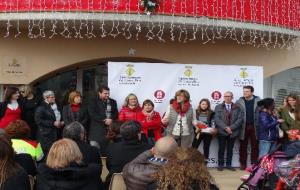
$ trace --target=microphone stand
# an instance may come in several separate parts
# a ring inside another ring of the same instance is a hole
[[[181,147],[182,135],[183,131],[182,118],[183,117],[180,117],[179,122],[180,132],[178,142],[178,146]]]
[[[182,111],[183,105],[181,101],[180,103],[180,115],[179,124],[180,130],[178,142],[178,146],[181,147],[182,137],[183,132],[182,117],[181,113]]]

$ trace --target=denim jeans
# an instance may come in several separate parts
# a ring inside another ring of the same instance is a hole
[[[260,158],[265,155],[275,150],[276,148],[276,141],[268,141],[260,140],[259,143],[259,158]]]

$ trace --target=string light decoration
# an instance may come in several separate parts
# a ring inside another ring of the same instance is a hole
[[[4,29],[4,33],[0,33],[4,37],[19,37],[22,33],[33,39],[61,37],[68,38],[88,39],[114,37],[112,38],[122,37],[128,40],[133,39],[138,40],[142,35],[148,40],[157,40],[163,43],[167,41],[178,41],[184,43],[197,40],[202,44],[215,43],[219,40],[230,39],[240,45],[251,45],[258,48],[275,48],[300,50],[300,0],[4,0],[0,2],[0,28]],[[27,26],[27,30],[24,30],[24,26]]]

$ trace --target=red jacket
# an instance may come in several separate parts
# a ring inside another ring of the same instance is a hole
[[[133,120],[137,120],[137,113],[141,112],[142,110],[142,108],[141,107],[137,107],[133,109],[131,109],[128,107],[123,106],[119,113],[118,119],[120,120],[118,121],[124,121],[122,122]]]
[[[141,123],[142,127],[142,131],[146,136],[148,139],[148,130],[151,129],[153,130],[154,134],[155,141],[157,141],[160,137],[161,139],[161,118],[159,113],[158,112],[154,112],[153,120],[149,121],[147,121],[147,117],[142,111],[140,112],[139,112],[137,116],[137,120]]]

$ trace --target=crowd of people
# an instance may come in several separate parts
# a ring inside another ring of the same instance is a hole
[[[41,190],[59,189],[97,190],[108,188],[113,174],[122,172],[128,190],[159,189],[183,190],[188,189],[198,190],[218,189],[206,166],[210,153],[210,145],[213,138],[217,138],[219,146],[218,150],[218,170],[236,170],[232,165],[233,148],[236,141],[240,141],[240,169],[244,170],[247,166],[248,145],[250,141],[251,153],[251,164],[256,163],[258,159],[278,148],[280,143],[282,150],[300,140],[300,104],[298,96],[292,94],[287,97],[284,105],[277,109],[273,98],[262,99],[254,95],[254,88],[250,86],[243,86],[243,96],[233,103],[233,93],[229,91],[224,92],[224,101],[212,110],[209,99],[204,98],[199,101],[199,106],[195,110],[190,103],[190,93],[183,89],[176,92],[162,117],[159,112],[155,111],[154,103],[150,99],[145,100],[140,104],[137,96],[132,93],[127,96],[120,111],[118,111],[117,102],[110,97],[110,89],[106,86],[99,87],[96,97],[85,106],[82,102],[81,92],[75,91],[69,92],[68,104],[61,106],[56,104],[54,91],[48,90],[43,93],[40,99],[29,86],[19,88],[9,87],[5,91],[4,101],[0,103],[0,189],[22,189],[26,190],[31,188]],[[107,157],[106,166],[110,172],[104,182],[100,180],[102,169],[101,157]],[[36,184],[30,183],[28,175],[36,178]],[[197,150],[202,141],[204,156]]]

